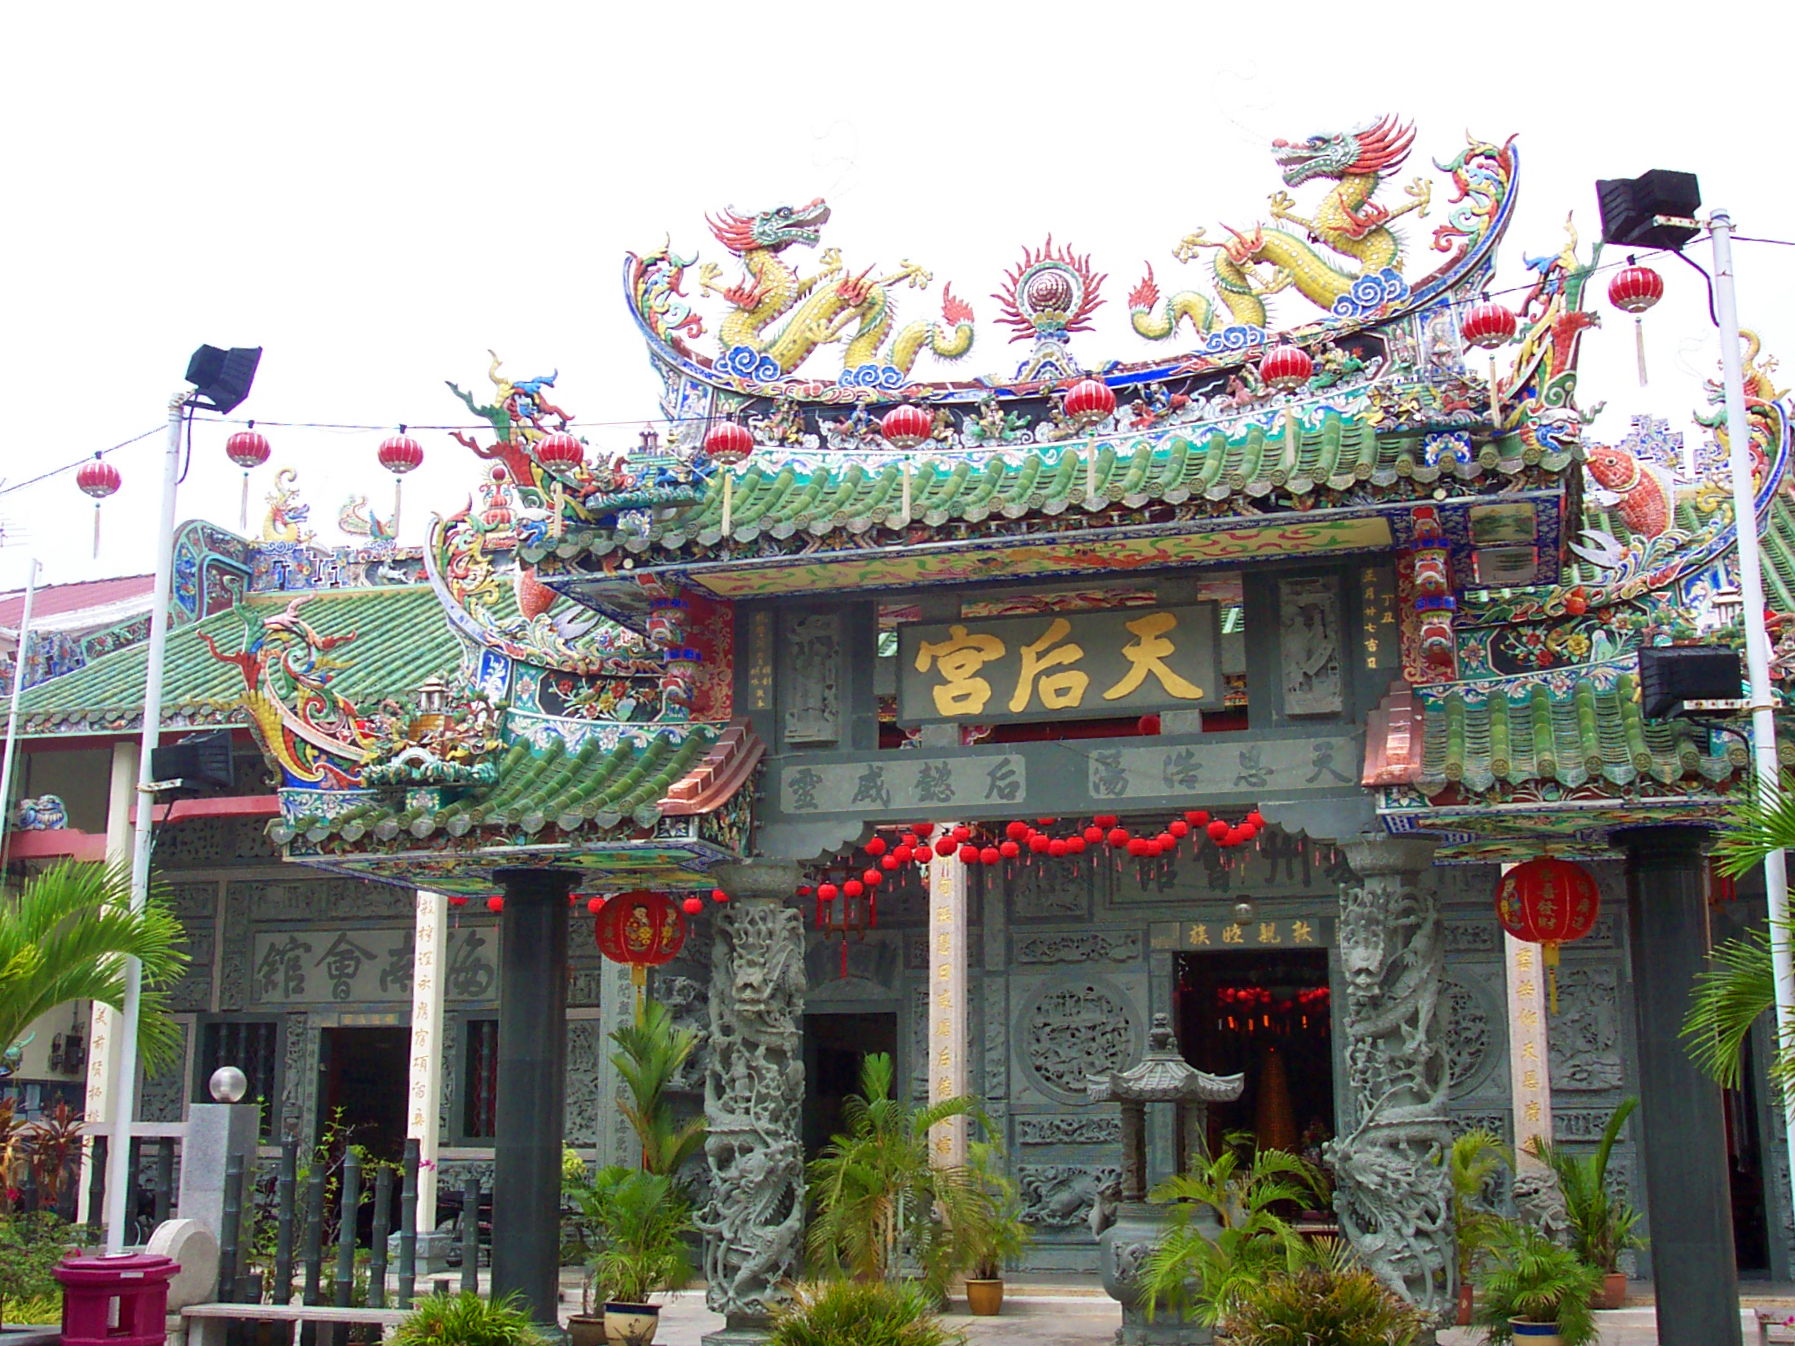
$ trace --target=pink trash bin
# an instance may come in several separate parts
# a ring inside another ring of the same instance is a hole
[[[166,1335],[165,1325],[169,1282],[181,1268],[172,1258],[147,1253],[96,1257],[67,1257],[53,1269],[64,1290],[62,1339],[66,1346],[162,1346]]]

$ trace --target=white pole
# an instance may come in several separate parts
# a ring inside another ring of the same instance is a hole
[[[1780,789],[1769,645],[1749,448],[1750,427],[1745,408],[1740,336],[1730,242],[1733,225],[1728,212],[1715,210],[1710,220],[1714,253],[1715,293],[1719,322],[1731,481],[1737,538],[1756,775],[1761,805],[1774,808]],[[1791,951],[1789,899],[1785,851],[1775,850],[1764,858],[1775,993],[1775,1016],[1778,1046],[1787,1046],[1795,1037],[1795,958]],[[1791,1178],[1795,1181],[1795,1090],[1784,1101],[1785,1146],[1789,1157]]]
[[[156,548],[132,854],[130,904],[134,913],[147,906],[153,833],[152,756],[159,742],[162,689],[172,583],[172,554],[182,432],[191,391],[184,389],[170,400],[164,476]],[[115,1036],[114,1122],[108,1154],[104,1207],[107,1252],[116,1254],[126,1249],[130,1223],[130,1138],[135,1109],[138,1034],[141,1003],[141,964],[136,958],[125,959],[125,992]]]
[[[6,837],[11,820],[12,806],[11,786],[16,753],[19,701],[23,691],[29,647],[34,598],[40,564],[35,557],[29,563],[27,583],[21,617],[3,754],[0,758],[0,859],[4,856]]]

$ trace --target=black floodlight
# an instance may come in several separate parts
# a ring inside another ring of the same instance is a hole
[[[156,748],[151,755],[151,778],[158,782],[180,782],[174,789],[183,794],[217,794],[229,792],[235,785],[229,729],[189,736],[177,743]]]
[[[226,415],[247,399],[262,353],[262,348],[233,348],[227,351],[204,344],[193,353],[185,379],[196,387],[195,403]]]
[[[1725,646],[1687,646],[1643,647],[1639,653],[1641,706],[1644,719],[1657,720],[1689,712],[1729,712],[1743,708],[1747,703],[1741,694],[1743,683],[1739,651]]]
[[[1679,250],[1700,232],[1695,217],[1702,201],[1696,174],[1667,170],[1654,170],[1633,179],[1599,180],[1596,185],[1604,242],[1627,247]]]

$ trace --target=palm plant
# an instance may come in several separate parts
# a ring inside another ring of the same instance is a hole
[[[1456,1137],[1444,1158],[1451,1188],[1453,1223],[1456,1235],[1459,1284],[1468,1284],[1479,1256],[1499,1227],[1500,1217],[1490,1208],[1485,1199],[1488,1185],[1500,1169],[1514,1166],[1513,1154],[1499,1136],[1486,1129],[1473,1129]]]
[[[618,1106],[637,1134],[642,1150],[642,1167],[649,1172],[673,1177],[705,1141],[706,1127],[702,1116],[679,1124],[664,1094],[697,1046],[698,1032],[675,1027],[670,1008],[647,998],[638,1003],[634,1022],[614,1030],[609,1036],[619,1049],[610,1059],[628,1089],[628,1097],[619,1096]]]
[[[1304,1244],[1291,1225],[1274,1210],[1281,1205],[1307,1206],[1317,1198],[1320,1180],[1311,1165],[1297,1156],[1273,1148],[1254,1148],[1248,1133],[1232,1133],[1216,1154],[1206,1154],[1188,1173],[1172,1177],[1152,1192],[1152,1200],[1166,1204],[1168,1229],[1143,1264],[1141,1279],[1151,1313],[1168,1307],[1211,1327],[1233,1308],[1241,1294],[1277,1270],[1294,1273],[1304,1262]]]
[[[876,1052],[863,1058],[860,1095],[851,1095],[842,1104],[847,1130],[834,1136],[808,1170],[815,1215],[808,1233],[810,1253],[821,1263],[831,1263],[866,1281],[897,1280],[909,1258],[926,1290],[938,1298],[965,1259],[953,1231],[976,1227],[988,1207],[975,1176],[964,1166],[934,1166],[929,1149],[929,1129],[948,1118],[970,1117],[989,1135],[989,1123],[977,1098],[963,1094],[920,1107],[892,1096],[893,1066],[890,1055]]]
[[[413,1310],[399,1322],[389,1340],[391,1346],[547,1346],[518,1296],[483,1300],[471,1290],[455,1295],[427,1295],[419,1297]]]
[[[1504,1220],[1489,1245],[1490,1263],[1480,1277],[1476,1322],[1485,1329],[1487,1341],[1498,1345],[1514,1341],[1513,1321],[1556,1324],[1562,1346],[1584,1346],[1597,1340],[1591,1300],[1601,1280],[1601,1272],[1538,1230]]]
[[[968,1169],[975,1195],[971,1219],[952,1230],[961,1266],[973,1279],[998,1280],[1004,1266],[1014,1263],[1027,1250],[1032,1238],[1029,1227],[1021,1220],[1022,1206],[1016,1186],[997,1166],[998,1148],[990,1144],[973,1144],[970,1149]]]
[[[682,1287],[693,1271],[685,1239],[693,1227],[690,1204],[668,1175],[614,1166],[596,1172],[589,1184],[572,1190],[584,1213],[596,1225],[604,1246],[591,1257],[585,1308],[590,1314],[595,1306],[592,1298],[595,1287],[613,1302],[641,1304],[657,1291]]]
[[[1766,928],[1717,944],[1710,954],[1710,966],[1695,982],[1683,1032],[1693,1062],[1725,1088],[1739,1087],[1744,1044],[1754,1024],[1775,1009],[1775,984],[1770,933]],[[1730,804],[1726,823],[1714,850],[1721,872],[1733,878],[1745,874],[1773,851],[1795,849],[1795,776],[1785,775],[1774,802],[1766,807],[1755,782]],[[1795,1083],[1795,1042],[1795,1037],[1775,1044],[1769,1074],[1773,1086],[1783,1097]],[[1795,937],[1795,931],[1784,930],[1785,937]]]
[[[1244,1290],[1220,1324],[1230,1346],[1411,1346],[1433,1325],[1428,1315],[1403,1300],[1360,1263],[1347,1246],[1335,1240],[1321,1240],[1296,1271],[1278,1271]]]
[[[167,1012],[166,990],[187,964],[182,927],[156,893],[142,910],[131,910],[129,874],[123,867],[64,861],[27,879],[16,899],[0,898],[0,1052],[23,1039],[34,1020],[70,1002],[94,1000],[120,1010],[125,996],[125,958],[136,957],[143,967],[139,1047],[146,1066],[153,1070],[174,1060],[183,1044],[179,1029]]]
[[[1635,1232],[1641,1214],[1632,1204],[1609,1189],[1606,1173],[1610,1155],[1621,1128],[1637,1106],[1637,1098],[1627,1098],[1617,1107],[1606,1126],[1594,1154],[1583,1157],[1574,1156],[1550,1140],[1537,1138],[1531,1149],[1554,1174],[1564,1199],[1573,1238],[1572,1249],[1582,1261],[1606,1274],[1617,1273],[1620,1253],[1644,1244]]]
[[[791,1303],[777,1311],[768,1340],[769,1346],[964,1346],[965,1335],[942,1325],[930,1297],[915,1284],[894,1284],[836,1279],[813,1285],[793,1286]]]

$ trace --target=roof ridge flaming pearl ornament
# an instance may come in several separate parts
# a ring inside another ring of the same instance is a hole
[[[95,500],[93,540],[93,555],[97,557],[100,543],[101,523],[101,502],[119,489],[122,480],[119,472],[96,451],[92,459],[82,464],[75,475],[78,488]]]
[[[401,423],[397,433],[382,441],[377,451],[379,464],[395,475],[395,505],[392,532],[395,548],[398,542],[401,514],[403,476],[421,465],[424,455],[422,446],[406,433],[407,427]]]
[[[1643,314],[1659,302],[1664,292],[1663,278],[1653,269],[1638,263],[1635,257],[1629,255],[1626,267],[1616,273],[1609,283],[1608,300],[1617,308],[1635,317],[1637,370],[1640,387],[1647,386],[1647,373],[1643,331]]]
[[[249,420],[245,428],[234,433],[227,438],[225,449],[228,458],[243,470],[242,492],[240,508],[240,532],[247,535],[247,508],[250,484],[250,471],[266,463],[271,455],[271,445],[265,436],[255,429],[255,420]]]

